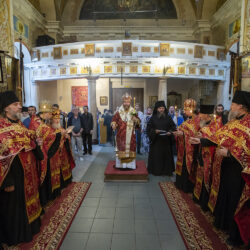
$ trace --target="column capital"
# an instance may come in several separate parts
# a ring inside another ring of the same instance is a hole
[[[99,76],[89,76],[85,78],[89,81],[95,81],[99,79]]]

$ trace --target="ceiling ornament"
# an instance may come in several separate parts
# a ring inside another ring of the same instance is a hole
[[[138,0],[117,0],[118,2],[118,6],[121,8],[127,8],[131,11],[135,11],[137,6],[138,6]]]

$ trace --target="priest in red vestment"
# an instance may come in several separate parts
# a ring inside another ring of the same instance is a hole
[[[249,221],[250,213],[250,197],[249,180],[250,158],[250,116],[249,112],[250,108],[250,92],[242,91],[237,91],[233,98],[231,108],[229,115],[229,122],[216,132],[214,136],[210,138],[217,146],[213,168],[213,176],[209,201],[208,205],[215,216],[215,227],[228,231],[229,237],[227,243],[234,246],[242,244],[242,239],[246,245],[250,243],[250,225]]]
[[[61,133],[61,137],[59,149],[57,151],[55,155],[51,160],[51,164],[54,165],[59,166],[60,170],[57,174],[58,176],[58,185],[60,185],[60,189],[61,189],[67,186],[72,180],[72,170],[75,166],[75,163],[72,152],[71,147],[70,137],[68,131],[61,127],[60,120],[60,112],[61,111],[57,110],[52,113],[51,126],[55,133]]]
[[[189,138],[198,135],[200,128],[200,117],[195,113],[196,109],[196,101],[192,99],[187,99],[184,103],[184,111],[188,119],[179,126],[178,130],[174,133],[177,137],[177,151],[176,174],[176,180],[175,184],[177,188],[187,193],[189,192],[193,192],[193,190],[196,178],[197,161],[198,151],[198,146],[190,143]]]
[[[21,109],[21,104],[13,91],[7,91],[0,94],[0,111],[1,115],[0,122],[0,248],[2,243],[9,245],[16,245],[22,242],[28,242],[32,240],[33,235],[39,232],[41,224],[40,219],[40,215],[42,210],[39,198],[39,179],[37,171],[37,161],[43,159],[43,155],[41,150],[42,140],[36,138],[34,133],[26,128],[20,121]]]
[[[131,105],[132,97],[128,94],[123,95],[123,104],[115,114],[112,120],[111,126],[114,131],[117,130],[116,139],[116,168],[131,169],[136,169],[136,140],[135,129],[140,129],[140,120],[135,110]]]
[[[214,109],[214,105],[200,105],[200,111],[199,115],[200,119],[200,134],[201,138],[197,137],[190,137],[190,143],[195,145],[195,144],[199,145],[198,164],[196,176],[196,180],[193,194],[194,194],[193,199],[200,204],[201,208],[205,211],[209,210],[207,206],[211,187],[212,169],[212,164],[214,160],[214,157],[216,146],[217,145],[210,141],[209,138],[213,137],[217,130],[221,128],[223,125],[222,121],[222,117],[217,115],[213,115]]]

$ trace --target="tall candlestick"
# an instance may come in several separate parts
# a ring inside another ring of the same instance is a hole
[[[135,109],[135,104],[136,98],[134,96],[134,107]]]
[[[178,117],[177,106],[175,106],[175,110],[176,120],[176,124],[178,130]]]

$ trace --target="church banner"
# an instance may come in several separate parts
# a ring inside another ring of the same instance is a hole
[[[88,87],[86,86],[72,86],[71,92],[72,94],[72,104],[78,107],[82,107],[86,105],[88,105]]]

